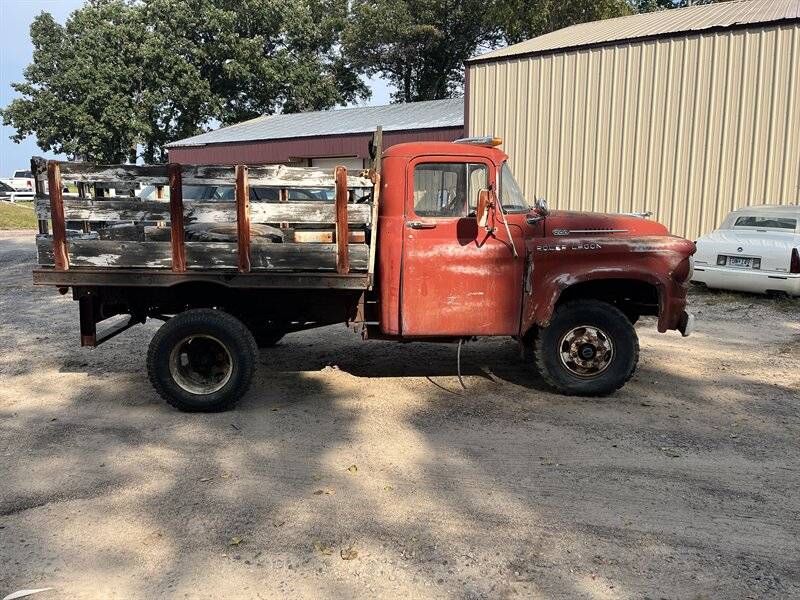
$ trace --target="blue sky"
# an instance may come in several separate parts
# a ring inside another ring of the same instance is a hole
[[[57,21],[63,23],[71,12],[83,5],[83,0],[0,0],[0,68],[0,106],[6,106],[15,95],[10,83],[22,80],[24,69],[31,60],[33,49],[29,39],[29,26],[35,16],[44,10],[53,14]],[[32,155],[56,156],[38,149],[35,139],[29,138],[17,145],[8,138],[15,132],[9,127],[2,127],[0,134],[0,177],[9,176],[13,170],[28,167]],[[372,79],[369,83],[373,93],[372,97],[365,105],[388,104],[390,91],[385,83],[379,79]]]

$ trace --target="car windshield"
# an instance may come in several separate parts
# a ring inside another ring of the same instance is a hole
[[[776,217],[751,215],[738,217],[734,223],[734,227],[765,229],[794,230],[797,228],[797,219],[784,217]]]
[[[507,162],[502,165],[499,188],[499,197],[503,207],[506,212],[526,212],[533,208],[527,201],[521,191],[515,179]]]
[[[15,172],[14,175],[15,178],[32,178],[32,172],[30,171],[25,171],[21,170]]]

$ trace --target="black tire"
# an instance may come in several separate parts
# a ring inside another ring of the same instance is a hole
[[[172,317],[157,331],[150,344],[147,359],[148,374],[152,384],[161,397],[174,407],[186,412],[215,412],[229,409],[247,392],[254,374],[258,349],[252,334],[242,322],[230,314],[215,309],[192,309]]]
[[[639,349],[638,337],[628,317],[614,305],[594,300],[577,300],[565,304],[557,308],[548,327],[542,328],[534,341],[536,366],[544,379],[551,387],[563,394],[581,396],[605,396],[622,387],[632,376],[638,363]]]

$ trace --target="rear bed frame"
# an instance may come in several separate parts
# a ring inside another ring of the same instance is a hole
[[[286,295],[308,290],[316,304],[326,301],[318,294],[332,291],[331,306],[346,306],[345,312],[363,312],[364,293],[373,287],[375,266],[380,178],[380,129],[375,136],[377,155],[373,169],[350,175],[343,165],[330,170],[307,167],[268,166],[138,165],[102,165],[53,161],[35,158],[31,161],[36,187],[36,208],[40,231],[37,239],[38,267],[33,270],[34,284],[56,286],[65,294],[70,287],[80,307],[82,345],[94,346],[154,314],[108,307],[104,298],[114,298],[117,306],[125,288],[136,298],[153,296],[153,306],[182,294],[181,289],[227,290],[227,297],[241,298],[243,307],[270,290],[285,290]],[[133,223],[156,223],[162,239],[168,233],[170,241],[134,241],[100,238],[93,228],[110,222]],[[193,241],[186,238],[186,226],[198,223],[235,225],[235,241]],[[235,201],[210,202],[183,198],[183,185],[234,186]],[[335,202],[289,202],[290,189],[335,189]],[[268,224],[285,232],[292,242],[273,242],[251,238],[251,225]],[[102,189],[133,190],[140,184],[157,186],[157,200],[127,196],[106,196]],[[278,189],[278,202],[250,202],[250,187]],[[130,319],[97,336],[96,324],[116,314],[130,314]],[[63,179],[77,183],[78,195],[63,194]],[[81,223],[82,231],[67,231],[67,222]],[[356,203],[358,190],[368,201]],[[169,200],[163,199],[163,189],[169,188]]]

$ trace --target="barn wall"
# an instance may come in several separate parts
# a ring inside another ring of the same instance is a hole
[[[675,233],[693,239],[717,226],[731,209],[749,204],[800,204],[800,24],[794,23],[639,41],[468,65],[468,135],[497,135],[502,137],[516,175],[528,197],[543,196],[556,208],[610,212],[649,211]]]
[[[300,162],[305,163],[307,158],[338,157],[349,157],[368,158],[368,144],[372,137],[371,133],[360,134],[304,138],[296,138],[236,143],[223,143],[192,147],[178,147],[169,149],[169,158],[170,162],[202,164],[266,164]],[[463,136],[463,127],[424,130],[383,132],[383,148],[400,143],[415,141],[451,141]]]

